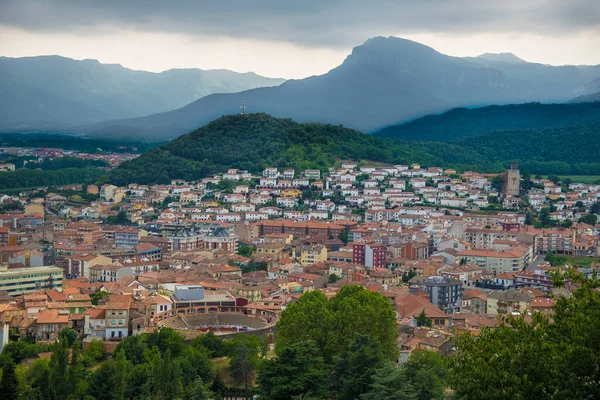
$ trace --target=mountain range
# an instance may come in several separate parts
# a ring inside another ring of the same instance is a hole
[[[474,107],[493,104],[505,104],[537,101],[545,103],[566,102],[577,96],[593,93],[588,85],[600,76],[600,66],[552,66],[526,62],[511,54],[487,55],[471,58],[461,58],[444,55],[427,46],[404,39],[376,37],[355,48],[342,64],[325,74],[298,80],[291,80],[275,87],[253,89],[233,94],[215,94],[204,97],[180,109],[139,118],[109,121],[84,127],[79,132],[103,136],[129,136],[161,138],[172,138],[203,125],[223,115],[238,113],[243,97],[250,112],[265,112],[277,117],[288,117],[300,122],[315,121],[343,125],[355,129],[370,132],[389,125],[457,107]]]
[[[137,117],[179,108],[209,94],[236,92],[258,87],[279,85],[285,80],[268,78],[251,73],[238,73],[226,70],[175,69],[157,73],[133,70],[114,64],[102,64],[95,60],[80,61],[57,56],[41,56],[37,57],[14,58],[0,57],[0,130],[58,129],[93,123],[116,118]]]
[[[427,46],[408,40],[392,37],[375,37],[354,48],[342,64],[325,74],[297,80],[270,79],[251,74],[239,74],[229,71],[171,70],[159,74],[127,69],[117,65],[105,65],[93,60],[76,61],[55,56],[14,59],[0,57],[0,130],[62,129],[62,131],[110,138],[123,137],[150,140],[165,140],[181,135],[224,115],[239,113],[241,103],[244,98],[249,112],[263,112],[301,122],[318,121],[370,132],[395,124],[458,107],[474,108],[489,105],[533,102],[550,103],[595,100],[594,93],[599,92],[600,66],[553,66],[527,62],[510,53],[486,53],[476,57],[459,58],[442,54]]]
[[[570,101],[570,103],[593,102],[600,101],[600,77],[590,83],[587,87],[586,94],[577,97]]]

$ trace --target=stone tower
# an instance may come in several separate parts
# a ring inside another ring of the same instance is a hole
[[[520,194],[520,173],[518,169],[518,164],[511,164],[510,169],[506,170],[504,174],[504,191],[506,195],[510,195],[517,196]]]

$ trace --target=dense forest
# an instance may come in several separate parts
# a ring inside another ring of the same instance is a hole
[[[571,126],[593,122],[600,121],[600,102],[594,103],[566,104],[545,104],[535,103],[504,105],[500,106],[496,105],[472,109],[462,108],[456,108],[441,114],[424,116],[407,123],[387,127],[375,133],[376,136],[385,137],[400,140],[429,141],[439,141],[450,142],[464,137],[473,136],[493,131],[553,128]]]
[[[84,168],[65,168],[54,170],[35,170],[23,169],[12,172],[0,172],[0,190],[6,189],[29,188],[34,188],[46,186],[58,186],[76,183],[92,183],[99,179],[106,172],[96,167],[86,167]]]
[[[579,175],[600,175],[600,161],[598,157],[598,150],[600,146],[600,121],[573,126],[539,129],[523,129],[493,132],[471,137],[466,137],[454,143],[478,154],[490,165],[515,161],[520,163],[522,169],[536,174]]]
[[[85,159],[69,156],[59,157],[52,159],[45,159],[41,162],[38,163],[34,162],[29,162],[24,166],[28,169],[38,169],[46,171],[51,171],[69,168],[103,167],[108,167],[109,165],[105,160],[97,160]]]
[[[57,133],[48,133],[41,132],[37,133],[0,133],[0,147],[25,147],[48,148],[59,148],[67,150],[73,150],[90,153],[111,152],[121,153],[130,152],[136,153],[145,151],[150,148],[157,146],[158,142],[129,141],[119,140],[114,140],[77,136],[68,135]]]
[[[137,159],[125,163],[109,173],[104,180],[119,185],[130,183],[166,183],[175,178],[191,180],[198,179],[232,168],[237,168],[257,173],[269,166],[302,170],[308,168],[326,169],[341,160],[406,164],[415,162],[425,166],[453,167],[460,171],[470,169],[486,172],[498,172],[515,162],[520,163],[523,170],[538,174],[570,174],[595,175],[600,173],[600,163],[594,163],[596,149],[600,147],[600,121],[569,127],[499,131],[462,139],[452,143],[440,142],[398,141],[373,136],[339,126],[315,123],[296,123],[289,119],[280,119],[264,114],[248,114],[222,117],[201,128],[147,152]]]
[[[413,144],[407,145],[379,138],[340,126],[316,123],[297,123],[289,119],[277,119],[265,113],[225,116],[159,147],[150,150],[137,159],[123,164],[109,173],[109,180],[115,184],[122,185],[129,182],[148,183],[164,183],[175,178],[198,179],[213,173],[226,171],[230,168],[237,168],[257,173],[270,166],[294,168],[300,170],[308,168],[325,169],[340,160],[365,160],[392,163],[422,162],[431,165],[459,164],[464,165],[481,165],[485,160],[473,152],[469,154],[454,144]],[[462,155],[461,160],[455,159],[458,152]]]

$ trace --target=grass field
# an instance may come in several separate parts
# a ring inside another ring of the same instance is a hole
[[[222,380],[227,387],[236,387],[235,381],[231,375],[230,371],[229,362],[230,361],[228,357],[213,358],[214,372],[218,372]]]
[[[557,266],[570,265],[576,267],[589,267],[593,263],[597,264],[600,263],[600,258],[581,256],[559,255],[547,255],[546,260],[550,262],[552,266]]]

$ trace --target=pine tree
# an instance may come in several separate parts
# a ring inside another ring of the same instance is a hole
[[[0,381],[0,396],[4,399],[10,400],[17,399],[18,395],[18,382],[17,377],[15,371],[15,363],[11,358],[7,356],[3,356],[0,360],[0,366],[2,369],[2,378]]]
[[[221,377],[219,370],[217,370],[216,375],[210,388],[212,392],[213,392],[217,395],[221,396],[225,390],[227,388],[226,387]]]
[[[68,342],[63,340],[55,343],[53,352],[52,353],[49,365],[49,384],[50,398],[54,400],[62,400],[67,398],[71,394],[70,390],[71,388],[69,383],[67,374],[68,370],[69,359]]]

